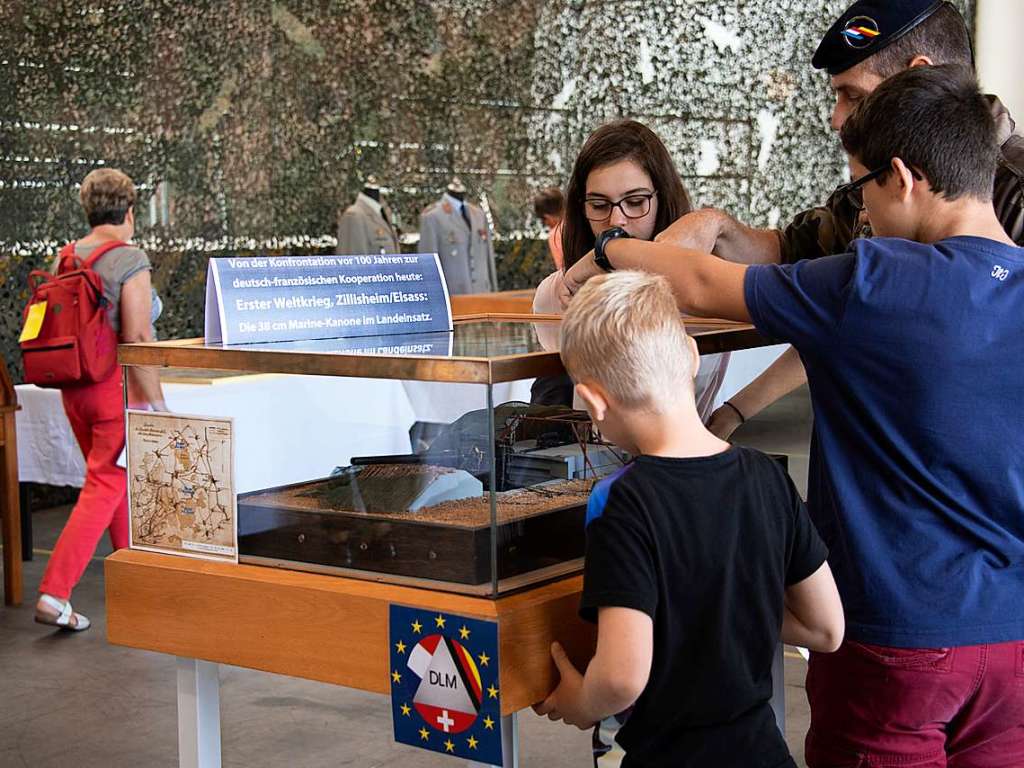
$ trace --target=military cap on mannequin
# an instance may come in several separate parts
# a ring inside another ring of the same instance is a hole
[[[951,5],[947,0],[859,0],[849,7],[824,36],[813,57],[812,64],[815,69],[824,69],[831,75],[839,74],[868,58],[905,35],[942,8]]]

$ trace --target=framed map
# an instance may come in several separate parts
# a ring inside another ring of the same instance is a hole
[[[236,501],[234,475],[233,423],[231,419],[133,410],[127,410],[127,461],[130,523],[129,530],[131,548],[203,558],[238,562]]]

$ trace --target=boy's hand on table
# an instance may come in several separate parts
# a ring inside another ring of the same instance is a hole
[[[583,677],[569,659],[561,645],[555,641],[551,649],[552,657],[560,675],[560,682],[553,692],[542,702],[532,706],[537,715],[545,715],[552,721],[562,720],[583,730],[592,727],[596,721],[583,711]]]

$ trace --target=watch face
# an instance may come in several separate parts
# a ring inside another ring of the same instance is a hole
[[[599,235],[595,244],[594,255],[594,261],[596,265],[605,271],[614,271],[614,268],[604,251],[606,244],[611,240],[623,237],[629,237],[628,233],[621,227],[613,227],[603,232]]]

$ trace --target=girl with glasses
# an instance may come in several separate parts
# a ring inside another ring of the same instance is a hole
[[[633,238],[650,240],[692,209],[691,201],[665,145],[651,129],[634,120],[619,120],[602,125],[589,136],[577,158],[566,191],[562,238],[564,270],[568,270],[594,247],[596,235],[612,227],[623,227]],[[705,423],[711,415],[715,399],[725,375],[729,353],[702,356],[696,380],[697,409]],[[567,376],[539,378],[533,389],[533,403],[571,405],[572,385]],[[557,289],[565,271],[560,270],[547,277],[537,289],[533,309],[536,314],[562,314]],[[536,325],[539,340],[546,350],[558,348],[558,325],[550,323]]]

